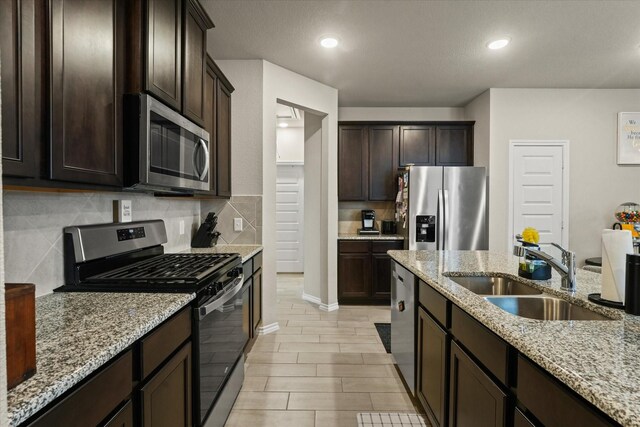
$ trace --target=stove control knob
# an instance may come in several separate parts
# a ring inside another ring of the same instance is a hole
[[[223,288],[223,283],[219,282],[216,282],[214,286],[215,286],[216,293],[217,292],[222,292]]]
[[[206,295],[211,296],[216,295],[216,291],[215,284],[213,284],[206,287],[205,290]]]
[[[240,274],[242,270],[240,268],[236,268],[232,270],[228,273],[228,276],[234,278],[239,277]]]

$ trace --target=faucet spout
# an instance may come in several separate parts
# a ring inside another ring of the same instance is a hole
[[[576,272],[576,259],[575,252],[563,249],[559,244],[552,243],[553,246],[559,248],[562,254],[562,260],[557,259],[543,251],[522,246],[515,245],[513,252],[515,256],[524,256],[528,255],[546,262],[560,274],[562,280],[561,289],[571,292],[575,292],[576,288],[576,282],[575,278]]]

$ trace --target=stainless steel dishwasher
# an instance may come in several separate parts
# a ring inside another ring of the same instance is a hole
[[[415,309],[416,304],[415,299],[415,276],[397,263],[393,261],[391,277],[392,282],[391,291],[391,350],[404,380],[410,389],[411,393],[415,396]]]

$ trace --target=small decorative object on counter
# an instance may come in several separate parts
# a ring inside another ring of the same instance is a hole
[[[518,273],[520,277],[535,280],[549,280],[551,277],[551,267],[545,261],[537,259],[529,255],[520,256]],[[534,227],[528,227],[523,230],[522,235],[517,235],[515,239],[525,247],[536,250],[540,250],[539,241],[539,233]]]
[[[640,223],[640,205],[635,202],[625,202],[617,207],[614,216],[619,223],[614,224],[612,228],[615,229],[618,227],[621,229],[626,229],[631,231],[634,238],[639,238],[640,235],[635,228],[636,224]]]
[[[12,284],[6,283],[5,288],[5,303],[6,311],[5,315],[6,331],[7,384],[9,389],[11,389],[34,375],[36,371],[36,343],[35,320],[35,284]]]
[[[634,315],[640,315],[640,255],[632,254],[627,254],[626,259],[626,269],[625,292],[625,312]]]

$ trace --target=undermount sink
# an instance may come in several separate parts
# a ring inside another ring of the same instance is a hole
[[[545,296],[529,297],[524,296],[518,297],[485,297],[485,299],[500,308],[508,312],[517,316],[533,319],[540,320],[614,320],[610,318],[562,299],[544,295]]]
[[[463,287],[479,295],[538,295],[543,293],[541,291],[521,282],[509,278],[494,276],[465,276],[463,277],[447,277],[451,280]]]

